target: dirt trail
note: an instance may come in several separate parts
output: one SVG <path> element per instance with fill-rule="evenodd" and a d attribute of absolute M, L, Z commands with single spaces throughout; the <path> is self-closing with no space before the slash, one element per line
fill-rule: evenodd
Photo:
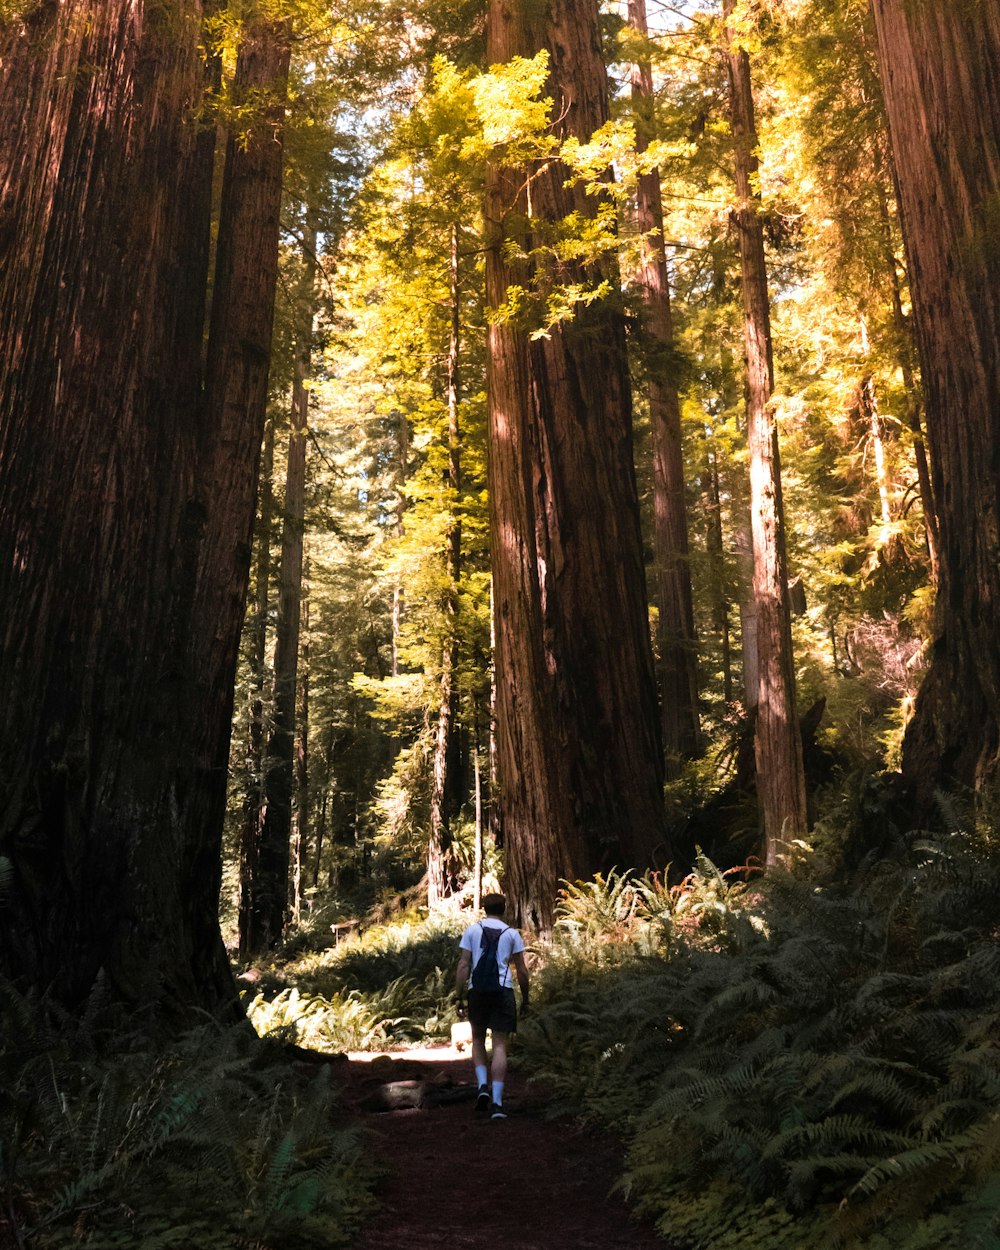
<path fill-rule="evenodd" d="M 380 1196 L 384 1207 L 360 1239 L 355 1250 L 571 1250 L 669 1250 L 665 1243 L 636 1222 L 621 1198 L 608 1193 L 621 1168 L 621 1147 L 569 1121 L 544 1119 L 544 1097 L 514 1073 L 509 1079 L 504 1101 L 510 1116 L 504 1122 L 475 1118 L 471 1063 L 448 1047 L 383 1055 L 373 1062 L 354 1057 L 348 1065 L 346 1099 L 372 1133 L 387 1174 Z M 385 1083 L 425 1082 L 426 1106 L 377 1113 L 372 1109 Z"/>

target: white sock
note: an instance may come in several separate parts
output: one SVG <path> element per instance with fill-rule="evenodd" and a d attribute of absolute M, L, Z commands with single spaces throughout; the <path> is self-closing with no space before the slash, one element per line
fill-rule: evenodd
<path fill-rule="evenodd" d="M 487 1085 L 488 1079 L 488 1070 L 486 1065 L 475 1064 L 475 1070 L 478 1086 L 481 1088 Z"/>
<path fill-rule="evenodd" d="M 498 1106 L 502 1105 L 504 1081 L 492 1081 L 492 1100 L 494 1104 Z"/>

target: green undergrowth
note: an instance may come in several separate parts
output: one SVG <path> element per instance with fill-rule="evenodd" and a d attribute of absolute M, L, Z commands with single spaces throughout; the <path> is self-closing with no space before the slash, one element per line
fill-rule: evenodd
<path fill-rule="evenodd" d="M 978 835 L 957 834 L 934 841 L 912 839 L 905 863 L 872 865 L 860 884 L 820 884 L 800 876 L 721 875 L 706 859 L 684 885 L 667 890 L 654 879 L 634 882 L 619 874 L 566 888 L 553 944 L 538 982 L 535 1012 L 522 1029 L 522 1064 L 554 1094 L 555 1107 L 612 1128 L 627 1140 L 627 1162 L 621 1184 L 635 1205 L 653 1218 L 670 1243 L 698 1250 L 850 1250 L 996 1250 L 1000 1245 L 1000 858 Z"/>
<path fill-rule="evenodd" d="M 372 1203 L 373 1170 L 339 1105 L 328 1067 L 308 1074 L 256 1040 L 249 1030 L 206 1025 L 159 1049 L 114 1021 L 114 1048 L 108 1048 L 108 1029 L 91 1018 L 71 1020 L 18 995 L 9 985 L 0 984 L 0 1245 L 45 1250 L 64 1248 L 168 1250 L 322 1250 L 349 1245 Z"/>
<path fill-rule="evenodd" d="M 283 958 L 261 969 L 261 981 L 254 991 L 244 995 L 248 1016 L 261 1035 L 276 1035 L 306 1048 L 335 1053 L 351 1050 L 379 1050 L 394 1046 L 448 1039 L 451 1025 L 458 1019 L 454 991 L 454 975 L 459 939 L 465 920 L 444 917 L 427 919 L 412 914 L 393 923 L 373 926 L 330 947 L 315 951 L 293 950 L 292 958 Z"/>

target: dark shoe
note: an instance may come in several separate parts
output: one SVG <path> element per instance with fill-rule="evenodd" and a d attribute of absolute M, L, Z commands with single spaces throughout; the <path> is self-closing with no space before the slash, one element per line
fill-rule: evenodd
<path fill-rule="evenodd" d="M 507 1114 L 502 1105 L 500 1104 L 492 1103 L 490 1110 L 490 1118 L 493 1120 L 502 1120 L 507 1118 Z"/>
<path fill-rule="evenodd" d="M 484 1116 L 491 1109 L 491 1099 L 489 1091 L 485 1085 L 479 1088 L 475 1106 L 475 1114 Z"/>

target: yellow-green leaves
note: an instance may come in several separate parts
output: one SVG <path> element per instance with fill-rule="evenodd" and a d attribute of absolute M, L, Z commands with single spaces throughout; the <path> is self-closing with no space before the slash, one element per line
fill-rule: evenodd
<path fill-rule="evenodd" d="M 504 163 L 519 164 L 547 157 L 554 153 L 557 143 L 549 131 L 552 101 L 542 95 L 548 74 L 549 59 L 547 52 L 541 51 L 532 59 L 516 57 L 507 63 L 493 66 L 474 81 L 473 94 L 485 149 L 493 159 L 503 159 Z"/>

